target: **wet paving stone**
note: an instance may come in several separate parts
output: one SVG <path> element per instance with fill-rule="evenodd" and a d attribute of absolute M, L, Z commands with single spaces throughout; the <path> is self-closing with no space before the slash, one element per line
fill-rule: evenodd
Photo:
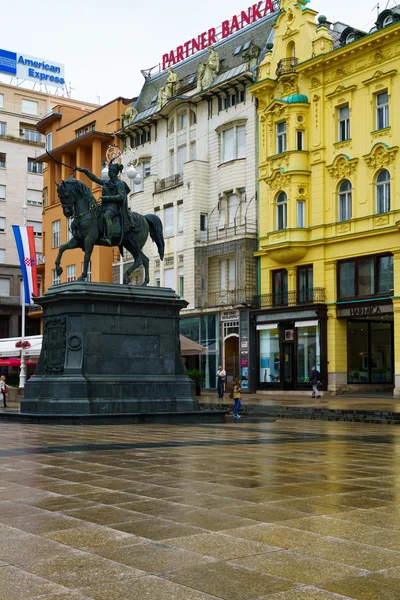
<path fill-rule="evenodd" d="M 181 425 L 65 426 L 43 426 L 2 423 L 0 434 L 0 600 L 396 600 L 400 599 L 400 460 L 398 451 L 400 428 L 384 425 L 303 421 L 244 421 L 239 423 Z"/>

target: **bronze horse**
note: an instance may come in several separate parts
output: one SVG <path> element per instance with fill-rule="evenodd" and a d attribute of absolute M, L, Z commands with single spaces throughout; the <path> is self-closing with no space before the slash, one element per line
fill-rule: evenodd
<path fill-rule="evenodd" d="M 57 184 L 58 195 L 63 208 L 64 217 L 73 218 L 71 229 L 72 238 L 60 247 L 55 263 L 57 275 L 61 275 L 63 270 L 60 265 L 61 257 L 66 250 L 81 248 L 84 252 L 84 261 L 82 274 L 77 280 L 83 280 L 87 278 L 88 268 L 94 245 L 109 245 L 104 242 L 105 220 L 101 205 L 98 204 L 89 187 L 82 182 L 72 177 Z M 156 243 L 159 255 L 162 261 L 164 254 L 164 243 L 162 223 L 158 216 L 152 214 L 142 215 L 129 211 L 133 218 L 132 221 L 139 224 L 136 229 L 131 228 L 121 231 L 121 219 L 114 218 L 113 230 L 111 241 L 112 246 L 118 246 L 121 253 L 125 247 L 133 256 L 134 262 L 124 273 L 123 284 L 129 284 L 131 273 L 141 266 L 144 265 L 144 280 L 142 285 L 147 285 L 149 281 L 149 258 L 141 251 L 147 240 L 149 233 L 152 240 Z"/>

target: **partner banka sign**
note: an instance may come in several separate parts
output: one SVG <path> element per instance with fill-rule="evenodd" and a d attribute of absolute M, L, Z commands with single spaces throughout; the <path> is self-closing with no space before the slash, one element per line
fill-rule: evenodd
<path fill-rule="evenodd" d="M 20 53 L 0 49 L 0 73 L 3 73 L 36 83 L 43 83 L 55 87 L 65 87 L 64 65 L 51 61 L 46 60 Z"/>
<path fill-rule="evenodd" d="M 272 0 L 262 0 L 242 11 L 239 15 L 235 15 L 230 19 L 223 21 L 218 28 L 211 28 L 179 46 L 175 50 L 171 50 L 162 56 L 162 70 L 175 65 L 202 50 L 226 38 L 272 13 L 276 10 L 280 10 L 277 2 Z"/>

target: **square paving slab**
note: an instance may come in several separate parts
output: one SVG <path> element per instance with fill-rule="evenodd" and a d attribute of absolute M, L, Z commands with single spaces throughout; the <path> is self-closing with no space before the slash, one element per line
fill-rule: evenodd
<path fill-rule="evenodd" d="M 301 420 L 265 421 L 244 418 L 238 423 L 176 425 L 46 426 L 3 422 L 0 431 L 0 600 L 400 600 L 400 428 L 395 426 Z"/>

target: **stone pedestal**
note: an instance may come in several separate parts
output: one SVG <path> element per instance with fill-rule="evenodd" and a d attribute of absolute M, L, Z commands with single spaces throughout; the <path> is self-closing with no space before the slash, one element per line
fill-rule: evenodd
<path fill-rule="evenodd" d="M 188 304 L 179 298 L 171 289 L 95 283 L 91 282 L 70 282 L 51 287 L 37 302 L 43 307 L 44 328 L 42 352 L 34 376 L 26 383 L 24 399 L 21 403 L 21 413 L 62 414 L 66 415 L 142 413 L 191 411 L 197 408 L 192 381 L 188 378 L 181 355 L 179 337 L 179 311 Z"/>

